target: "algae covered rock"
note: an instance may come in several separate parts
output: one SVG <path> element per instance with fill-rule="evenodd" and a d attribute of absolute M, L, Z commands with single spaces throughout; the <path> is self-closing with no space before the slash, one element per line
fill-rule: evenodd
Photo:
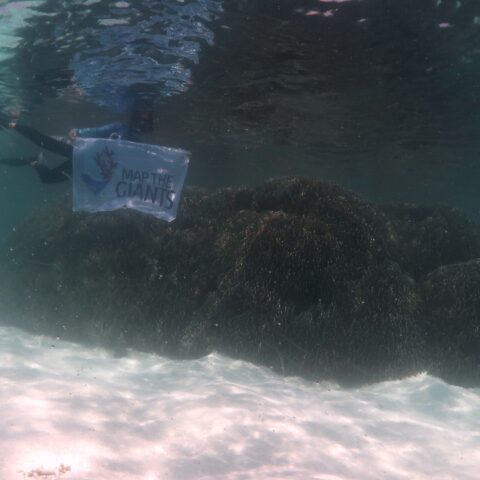
<path fill-rule="evenodd" d="M 429 357 L 431 362 L 430 369 L 433 373 L 455 383 L 478 386 L 480 382 L 480 258 L 468 262 L 455 264 L 441 267 L 425 277 L 421 285 L 422 293 L 425 300 L 423 318 L 423 326 L 430 353 Z"/>
<path fill-rule="evenodd" d="M 411 242 L 406 250 L 404 240 L 412 225 L 405 226 L 404 215 L 372 205 L 339 186 L 309 179 L 281 178 L 255 188 L 233 188 L 210 192 L 187 187 L 176 221 L 170 225 L 139 213 L 125 210 L 92 215 L 70 213 L 68 200 L 39 212 L 12 235 L 1 273 L 1 302 L 18 324 L 31 330 L 80 341 L 100 343 L 118 349 L 133 347 L 179 357 L 194 357 L 215 351 L 267 365 L 285 373 L 352 384 L 405 376 L 426 368 L 430 351 L 424 316 L 428 288 L 419 289 L 413 277 L 437 265 L 429 257 L 413 271 L 411 258 L 422 259 Z M 473 229 L 462 230 L 473 256 L 478 240 Z M 464 221 L 454 214 L 444 222 L 454 231 Z M 441 259 L 465 257 L 465 252 L 438 257 L 438 251 L 431 254 Z M 420 251 L 428 250 L 428 242 L 424 241 Z"/>
<path fill-rule="evenodd" d="M 458 210 L 447 206 L 433 206 L 411 205 L 404 204 L 385 208 L 384 210 L 390 217 L 398 238 L 400 261 L 404 267 L 414 278 L 418 278 L 443 265 L 469 260 L 480 256 L 480 233 L 479 226 L 470 220 Z"/>

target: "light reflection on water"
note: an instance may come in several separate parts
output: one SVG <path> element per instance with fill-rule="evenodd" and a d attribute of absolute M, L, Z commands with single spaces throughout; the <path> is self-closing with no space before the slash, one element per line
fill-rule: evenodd
<path fill-rule="evenodd" d="M 3 108 L 23 108 L 25 120 L 52 134 L 64 135 L 69 127 L 97 125 L 105 121 L 127 118 L 121 112 L 133 102 L 156 101 L 156 132 L 143 140 L 192 150 L 189 183 L 213 188 L 226 185 L 257 184 L 272 176 L 297 174 L 339 182 L 374 201 L 444 203 L 461 208 L 474 218 L 480 218 L 479 203 L 478 129 L 480 125 L 477 37 L 480 31 L 480 6 L 472 2 L 454 3 L 353 1 L 323 2 L 304 1 L 258 2 L 239 0 L 223 5 L 220 1 L 110 2 L 49 0 L 42 2 L 6 2 L 0 10 L 16 40 L 2 50 L 11 56 L 0 64 Z M 24 172 L 3 171 L 2 197 L 33 205 L 41 187 Z M 29 148 L 24 142 L 1 135 L 2 144 L 10 148 Z M 7 179 L 15 178 L 29 187 L 20 197 Z"/>
<path fill-rule="evenodd" d="M 401 1 L 228 1 L 226 6 L 216 0 L 119 2 L 0 1 L 0 105 L 7 110 L 23 110 L 23 121 L 53 135 L 64 135 L 70 128 L 97 125 L 126 117 L 124 111 L 134 99 L 155 102 L 155 132 L 143 140 L 193 151 L 188 183 L 213 188 L 226 185 L 257 184 L 274 175 L 301 175 L 336 181 L 377 202 L 440 202 L 459 207 L 480 220 L 480 174 L 478 129 L 480 125 L 478 70 L 479 3 Z M 479 408 L 477 391 L 455 388 L 425 375 L 348 392 L 290 379 L 282 380 L 264 369 L 212 355 L 195 362 L 174 362 L 143 354 L 115 360 L 105 353 L 58 342 L 52 347 L 43 340 L 5 328 L 0 331 L 4 395 L 0 399 L 3 423 L 0 450 L 10 461 L 0 460 L 0 472 L 53 472 L 59 477 L 62 464 L 73 468 L 67 478 L 111 478 L 111 471 L 124 472 L 132 478 L 157 478 L 159 472 L 174 473 L 174 478 L 310 478 L 322 471 L 325 478 L 385 478 L 385 467 L 392 478 L 444 478 L 448 475 L 476 479 L 479 448 L 474 428 Z M 36 207 L 70 188 L 69 184 L 44 188 L 31 170 L 0 168 L 0 239 Z M 35 154 L 37 150 L 16 135 L 0 132 L 1 155 Z"/>

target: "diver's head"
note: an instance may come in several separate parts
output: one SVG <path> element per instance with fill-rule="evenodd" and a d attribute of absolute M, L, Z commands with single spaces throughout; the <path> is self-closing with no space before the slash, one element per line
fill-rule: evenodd
<path fill-rule="evenodd" d="M 144 108 L 135 108 L 131 110 L 129 128 L 132 133 L 137 134 L 149 133 L 153 132 L 153 126 L 154 114 L 153 110 Z"/>

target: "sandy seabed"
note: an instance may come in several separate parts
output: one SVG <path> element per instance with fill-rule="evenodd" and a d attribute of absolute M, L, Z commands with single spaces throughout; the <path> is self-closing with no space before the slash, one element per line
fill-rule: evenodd
<path fill-rule="evenodd" d="M 351 480 L 477 479 L 480 462 L 480 389 L 467 389 L 449 385 L 434 377 L 422 374 L 399 381 L 386 382 L 349 390 L 327 383 L 312 383 L 296 378 L 283 378 L 265 368 L 213 354 L 195 361 L 180 361 L 132 351 L 122 358 L 115 358 L 108 352 L 41 336 L 34 336 L 10 327 L 0 327 L 0 479 L 5 480 L 27 479 L 104 480 L 126 479 L 157 480 L 163 479 L 186 480 L 294 479 Z"/>

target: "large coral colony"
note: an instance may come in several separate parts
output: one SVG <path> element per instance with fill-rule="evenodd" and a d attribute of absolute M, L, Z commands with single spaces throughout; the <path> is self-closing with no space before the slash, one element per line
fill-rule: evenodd
<path fill-rule="evenodd" d="M 68 201 L 41 211 L 14 232 L 9 242 L 0 277 L 3 306 L 18 326 L 76 341 L 99 342 L 114 349 L 131 347 L 180 358 L 198 357 L 213 351 L 269 366 L 286 375 L 298 375 L 315 380 L 332 380 L 348 385 L 399 378 L 425 370 L 456 384 L 480 386 L 480 227 L 450 207 L 409 205 L 381 206 L 367 202 L 340 186 L 311 179 L 280 178 L 252 188 L 230 188 L 212 192 L 187 187 L 176 222 L 168 225 L 148 216 L 127 210 L 92 215 L 70 213 Z"/>

